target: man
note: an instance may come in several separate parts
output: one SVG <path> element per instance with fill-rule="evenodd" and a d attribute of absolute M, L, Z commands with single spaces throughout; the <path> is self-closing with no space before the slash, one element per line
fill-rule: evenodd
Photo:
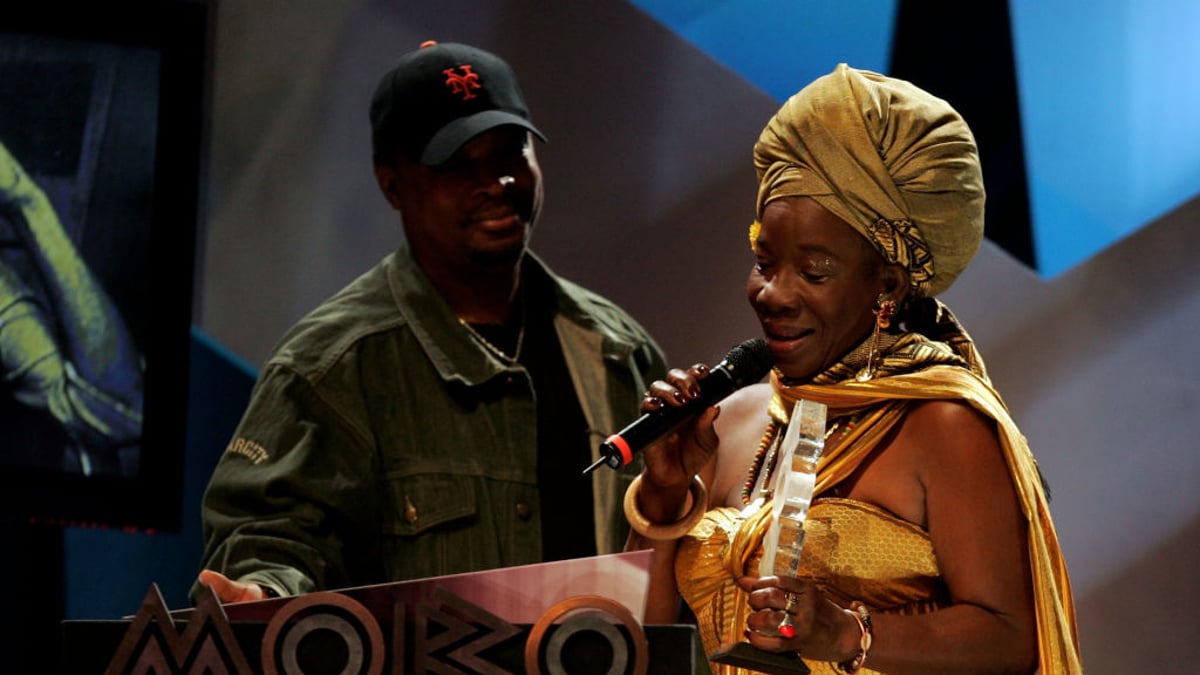
<path fill-rule="evenodd" d="M 263 369 L 242 422 L 212 478 L 202 507 L 207 542 L 200 582 L 210 584 L 223 601 L 245 600 L 615 552 L 622 549 L 626 527 L 618 502 L 632 475 L 607 471 L 582 476 L 603 438 L 635 416 L 646 385 L 666 372 L 662 352 L 638 324 L 614 304 L 554 274 L 526 248 L 544 193 L 531 137 L 545 138 L 534 126 L 511 67 L 495 55 L 466 45 L 428 43 L 408 54 L 381 80 L 370 107 L 375 175 L 385 198 L 401 215 L 407 243 L 303 319 L 286 334 Z"/>

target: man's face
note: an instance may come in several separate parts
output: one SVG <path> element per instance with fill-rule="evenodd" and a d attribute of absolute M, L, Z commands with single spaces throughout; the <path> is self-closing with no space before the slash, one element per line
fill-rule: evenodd
<path fill-rule="evenodd" d="M 377 167 L 377 177 L 389 201 L 401 211 L 406 235 L 415 257 L 429 271 L 454 271 L 474 267 L 512 266 L 524 252 L 542 202 L 542 178 L 529 133 L 517 126 L 500 126 L 484 132 L 468 141 L 444 164 L 432 168 L 406 159 L 399 159 L 394 167 Z"/>

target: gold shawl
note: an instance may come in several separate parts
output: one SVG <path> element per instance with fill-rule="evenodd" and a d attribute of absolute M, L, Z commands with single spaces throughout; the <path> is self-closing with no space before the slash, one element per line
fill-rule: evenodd
<path fill-rule="evenodd" d="M 863 416 L 836 446 L 827 448 L 819 463 L 814 494 L 820 494 L 851 475 L 916 400 L 947 399 L 963 401 L 996 422 L 1002 447 L 1027 521 L 1030 558 L 1034 586 L 1041 673 L 1081 673 L 1074 605 L 1067 570 L 1057 539 L 1037 465 L 1029 447 L 985 373 L 984 367 L 970 340 L 946 307 L 935 299 L 924 299 L 925 306 L 917 308 L 933 320 L 924 328 L 947 341 L 933 341 L 916 331 L 901 335 L 887 352 L 877 377 L 863 383 L 853 379 L 855 354 L 814 378 L 808 385 L 788 386 L 772 374 L 774 393 L 769 410 L 772 419 L 784 425 L 794 402 L 801 398 L 825 403 L 830 418 L 852 414 Z M 753 551 L 761 542 L 744 542 Z"/>

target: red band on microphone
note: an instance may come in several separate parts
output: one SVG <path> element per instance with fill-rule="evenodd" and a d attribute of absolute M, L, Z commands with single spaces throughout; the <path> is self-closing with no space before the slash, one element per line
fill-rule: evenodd
<path fill-rule="evenodd" d="M 621 457 L 621 466 L 626 466 L 632 461 L 633 453 L 631 447 L 625 439 L 619 435 L 615 434 L 605 439 L 620 451 Z"/>

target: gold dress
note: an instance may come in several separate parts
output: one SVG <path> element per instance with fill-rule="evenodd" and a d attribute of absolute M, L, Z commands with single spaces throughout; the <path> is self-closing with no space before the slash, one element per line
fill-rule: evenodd
<path fill-rule="evenodd" d="M 945 590 L 927 532 L 875 506 L 848 499 L 826 498 L 813 501 L 805 526 L 806 533 L 800 568 L 802 576 L 814 578 L 833 601 L 844 607 L 860 599 L 878 613 L 922 613 L 945 605 Z M 743 574 L 756 575 L 762 547 L 746 548 L 755 538 L 753 530 L 762 523 L 762 513 L 743 514 L 731 507 L 712 510 L 679 544 L 676 561 L 676 574 L 683 597 L 695 613 L 707 653 L 711 653 L 722 644 L 742 640 L 748 608 L 746 594 L 730 581 Z M 836 672 L 829 663 L 804 661 L 814 673 Z M 722 675 L 749 672 L 723 665 L 719 670 Z M 860 673 L 873 672 L 865 667 Z"/>
<path fill-rule="evenodd" d="M 858 422 L 832 447 L 827 447 L 818 462 L 814 494 L 823 495 L 855 472 L 919 400 L 958 400 L 994 420 L 1027 526 L 1041 673 L 1081 673 L 1074 605 L 1070 583 L 1035 460 L 998 394 L 993 390 L 975 346 L 943 304 L 930 299 L 934 320 L 925 332 L 938 338 L 910 332 L 889 339 L 878 374 L 867 381 L 855 380 L 855 353 L 803 385 L 788 385 L 772 374 L 774 393 L 768 411 L 773 423 L 764 440 L 784 433 L 792 404 L 802 398 L 827 404 L 829 420 L 851 415 Z M 949 603 L 927 532 L 876 507 L 847 499 L 815 499 L 809 511 L 800 569 L 844 608 L 857 599 L 879 613 L 918 613 L 932 611 Z M 746 596 L 734 583 L 739 575 L 757 576 L 763 538 L 772 519 L 770 500 L 752 509 L 714 508 L 680 543 L 674 568 L 678 589 L 697 617 L 699 630 L 709 654 L 722 644 L 742 641 L 748 609 Z M 814 673 L 835 672 L 829 663 L 806 662 Z M 723 666 L 715 671 L 725 675 L 748 672 Z M 770 470 L 757 464 L 753 471 Z"/>

